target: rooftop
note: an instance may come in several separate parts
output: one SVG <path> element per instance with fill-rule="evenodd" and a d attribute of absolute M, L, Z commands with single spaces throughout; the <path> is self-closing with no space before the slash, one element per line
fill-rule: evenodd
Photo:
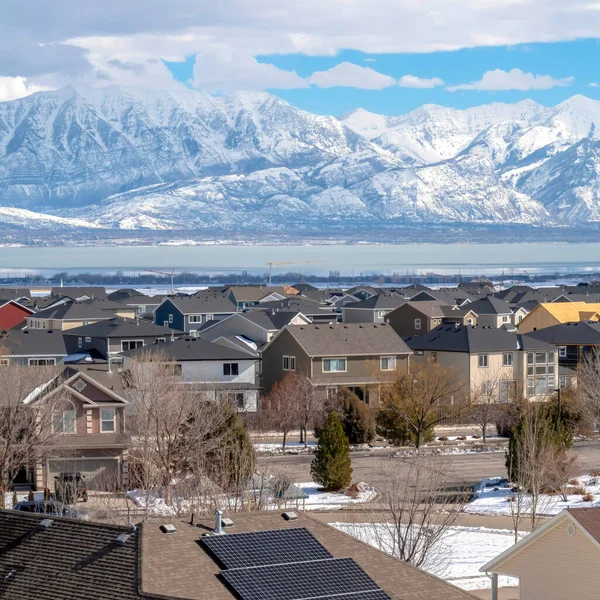
<path fill-rule="evenodd" d="M 157 325 L 142 319 L 132 319 L 121 317 L 116 317 L 63 331 L 64 335 L 75 336 L 82 336 L 104 338 L 117 338 L 143 336 L 163 336 L 170 338 L 172 334 L 178 333 L 173 329 Z"/>

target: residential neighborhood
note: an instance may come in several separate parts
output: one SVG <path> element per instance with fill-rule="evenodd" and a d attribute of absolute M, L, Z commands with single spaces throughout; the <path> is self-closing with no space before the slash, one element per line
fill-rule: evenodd
<path fill-rule="evenodd" d="M 22 598 L 43 553 L 55 553 L 61 560 L 44 571 L 50 581 L 66 569 L 79 569 L 78 586 L 91 585 L 101 565 L 104 588 L 122 584 L 112 597 L 246 598 L 242 583 L 229 583 L 228 562 L 201 537 L 225 535 L 243 556 L 245 535 L 255 536 L 265 554 L 280 551 L 260 536 L 306 536 L 306 561 L 317 543 L 326 555 L 314 568 L 328 569 L 344 559 L 368 585 L 352 591 L 352 598 L 427 598 L 558 599 L 575 588 L 584 599 L 596 581 L 586 577 L 596 554 L 600 489 L 588 446 L 574 439 L 595 439 L 600 367 L 599 289 L 596 285 L 537 290 L 524 286 L 496 290 L 491 282 L 474 282 L 451 288 L 360 286 L 330 289 L 303 284 L 218 287 L 151 295 L 143 290 L 86 286 L 3 290 L 0 311 L 0 402 L 6 418 L 0 429 L 1 502 L 0 568 L 8 569 L 6 598 Z M 399 489 L 422 489 L 415 497 L 426 521 L 405 527 L 439 527 L 438 547 L 458 558 L 444 567 L 432 558 L 437 550 L 411 541 L 370 514 L 395 515 L 400 502 L 402 519 L 409 519 L 411 500 Z M 549 439 L 542 463 L 510 473 L 513 453 L 525 452 L 529 429 Z M 556 582 L 546 566 L 567 547 L 573 565 L 570 578 Z M 461 571 L 457 566 L 472 543 L 483 550 Z M 315 584 L 307 593 L 343 597 L 341 590 Z M 320 467 L 335 457 L 340 480 L 330 481 L 332 467 Z M 76 549 L 64 541 L 67 532 L 82 538 Z M 74 597 L 49 586 L 49 597 Z M 326 452 L 327 436 L 342 437 Z M 25 570 L 10 571 L 18 561 L 28 561 Z M 427 492 L 431 485 L 452 504 Z M 333 517 L 335 508 L 357 511 Z M 461 460 L 475 475 L 462 474 Z M 268 557 L 255 568 L 276 564 Z M 80 569 L 83 560 L 99 567 Z"/>

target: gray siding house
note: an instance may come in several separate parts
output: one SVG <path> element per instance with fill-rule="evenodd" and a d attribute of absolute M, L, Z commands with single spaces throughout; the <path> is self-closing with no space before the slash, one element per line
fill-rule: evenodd
<path fill-rule="evenodd" d="M 194 334 L 208 321 L 219 320 L 231 315 L 238 311 L 236 305 L 228 298 L 217 292 L 209 292 L 205 294 L 187 297 L 168 297 L 154 310 L 154 323 L 159 325 Z"/>

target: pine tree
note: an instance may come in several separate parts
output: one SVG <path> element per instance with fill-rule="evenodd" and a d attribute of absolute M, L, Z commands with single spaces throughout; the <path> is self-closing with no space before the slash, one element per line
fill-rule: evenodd
<path fill-rule="evenodd" d="M 341 417 L 343 429 L 351 444 L 363 444 L 371 442 L 375 435 L 375 423 L 371 408 L 363 402 L 351 391 L 345 389 L 340 392 L 339 396 L 341 401 Z"/>
<path fill-rule="evenodd" d="M 349 442 L 343 430 L 338 414 L 332 409 L 327 418 L 319 437 L 317 450 L 311 465 L 311 474 L 314 481 L 329 491 L 338 491 L 348 486 L 351 481 L 352 473 Z"/>

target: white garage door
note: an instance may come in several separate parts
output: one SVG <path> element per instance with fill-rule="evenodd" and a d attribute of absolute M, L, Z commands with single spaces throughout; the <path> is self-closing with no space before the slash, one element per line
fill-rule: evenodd
<path fill-rule="evenodd" d="M 87 487 L 92 490 L 114 489 L 118 483 L 119 465 L 118 461 L 113 458 L 100 458 L 96 459 L 84 458 L 82 459 L 76 458 L 70 459 L 56 459 L 48 461 L 48 482 L 50 489 L 54 489 L 54 477 L 62 472 L 79 472 L 84 475 Z"/>

